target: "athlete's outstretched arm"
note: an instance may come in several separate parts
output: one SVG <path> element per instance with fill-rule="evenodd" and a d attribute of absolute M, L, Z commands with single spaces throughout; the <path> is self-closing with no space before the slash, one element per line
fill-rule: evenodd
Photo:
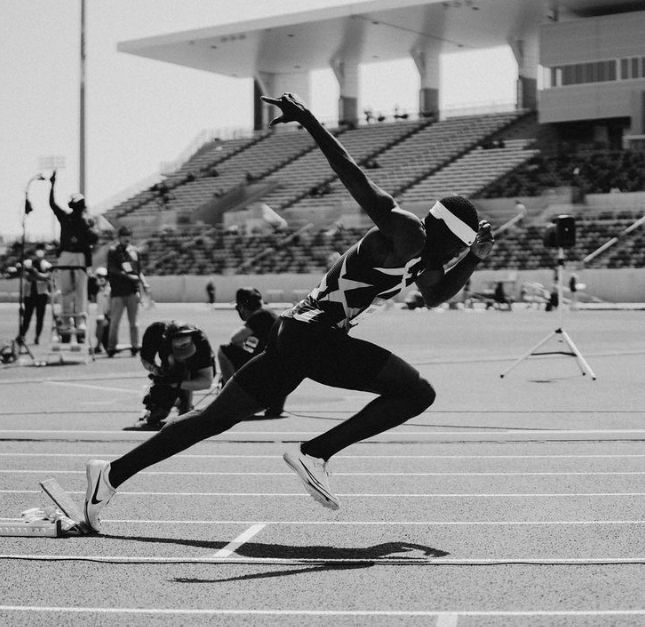
<path fill-rule="evenodd" d="M 330 165 L 352 196 L 384 235 L 392 238 L 397 249 L 411 249 L 415 251 L 423 246 L 424 237 L 420 221 L 412 214 L 398 208 L 392 196 L 375 184 L 356 163 L 351 156 L 338 140 L 322 126 L 316 118 L 294 94 L 287 93 L 278 98 L 262 97 L 262 100 L 279 108 L 282 114 L 271 121 L 270 126 L 294 121 L 302 125 L 312 136 L 327 159 Z"/>
<path fill-rule="evenodd" d="M 64 217 L 65 213 L 56 202 L 55 197 L 55 191 L 54 191 L 56 180 L 56 170 L 54 170 L 50 178 L 51 188 L 50 186 L 49 201 L 50 206 L 57 218 Z"/>

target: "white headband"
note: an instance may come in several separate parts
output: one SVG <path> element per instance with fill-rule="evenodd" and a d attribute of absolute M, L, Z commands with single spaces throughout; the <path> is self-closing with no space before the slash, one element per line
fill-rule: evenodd
<path fill-rule="evenodd" d="M 474 243 L 477 233 L 473 229 L 460 219 L 448 209 L 438 200 L 429 212 L 437 219 L 444 221 L 449 230 L 465 244 L 469 246 Z"/>

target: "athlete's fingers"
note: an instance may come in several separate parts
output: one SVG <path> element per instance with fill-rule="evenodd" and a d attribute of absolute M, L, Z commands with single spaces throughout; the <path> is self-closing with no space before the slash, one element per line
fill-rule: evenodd
<path fill-rule="evenodd" d="M 261 96 L 261 100 L 262 100 L 268 104 L 270 104 L 276 106 L 280 105 L 282 101 L 281 100 L 281 99 L 264 96 Z"/>

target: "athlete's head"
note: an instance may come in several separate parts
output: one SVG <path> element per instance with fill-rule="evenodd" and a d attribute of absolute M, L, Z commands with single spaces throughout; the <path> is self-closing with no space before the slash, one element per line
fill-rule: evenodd
<path fill-rule="evenodd" d="M 426 229 L 426 243 L 423 255 L 436 267 L 442 266 L 472 244 L 477 234 L 479 220 L 477 211 L 470 201 L 460 196 L 450 196 L 437 201 L 430 210 L 424 221 Z"/>
<path fill-rule="evenodd" d="M 236 295 L 236 303 L 235 308 L 242 319 L 245 320 L 255 311 L 261 308 L 263 302 L 261 293 L 256 288 L 250 287 L 245 287 L 237 290 Z"/>
<path fill-rule="evenodd" d="M 183 361 L 194 355 L 197 349 L 194 340 L 194 335 L 197 330 L 194 326 L 189 324 L 173 321 L 170 326 L 167 332 L 167 337 L 171 343 L 172 356 L 179 361 Z"/>

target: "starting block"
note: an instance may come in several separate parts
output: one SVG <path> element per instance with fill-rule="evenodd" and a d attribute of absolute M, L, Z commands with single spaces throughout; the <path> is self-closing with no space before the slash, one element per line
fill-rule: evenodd
<path fill-rule="evenodd" d="M 38 482 L 44 491 L 58 508 L 70 519 L 74 522 L 79 534 L 84 535 L 92 532 L 88 525 L 84 521 L 84 516 L 80 509 L 72 499 L 68 493 L 63 489 L 55 478 L 51 478 Z"/>
<path fill-rule="evenodd" d="M 30 522 L 21 522 L 17 521 L 13 523 L 6 523 L 0 524 L 0 536 L 12 536 L 16 537 L 21 536 L 52 537 L 59 537 L 63 536 L 62 525 L 60 520 L 55 521 L 45 520 L 38 520 Z"/>
<path fill-rule="evenodd" d="M 66 537 L 70 536 L 87 535 L 93 532 L 84 521 L 84 517 L 81 511 L 68 494 L 53 477 L 38 483 L 57 508 L 51 506 L 44 508 L 33 508 L 22 512 L 22 521 L 0 524 L 0 536 Z"/>

